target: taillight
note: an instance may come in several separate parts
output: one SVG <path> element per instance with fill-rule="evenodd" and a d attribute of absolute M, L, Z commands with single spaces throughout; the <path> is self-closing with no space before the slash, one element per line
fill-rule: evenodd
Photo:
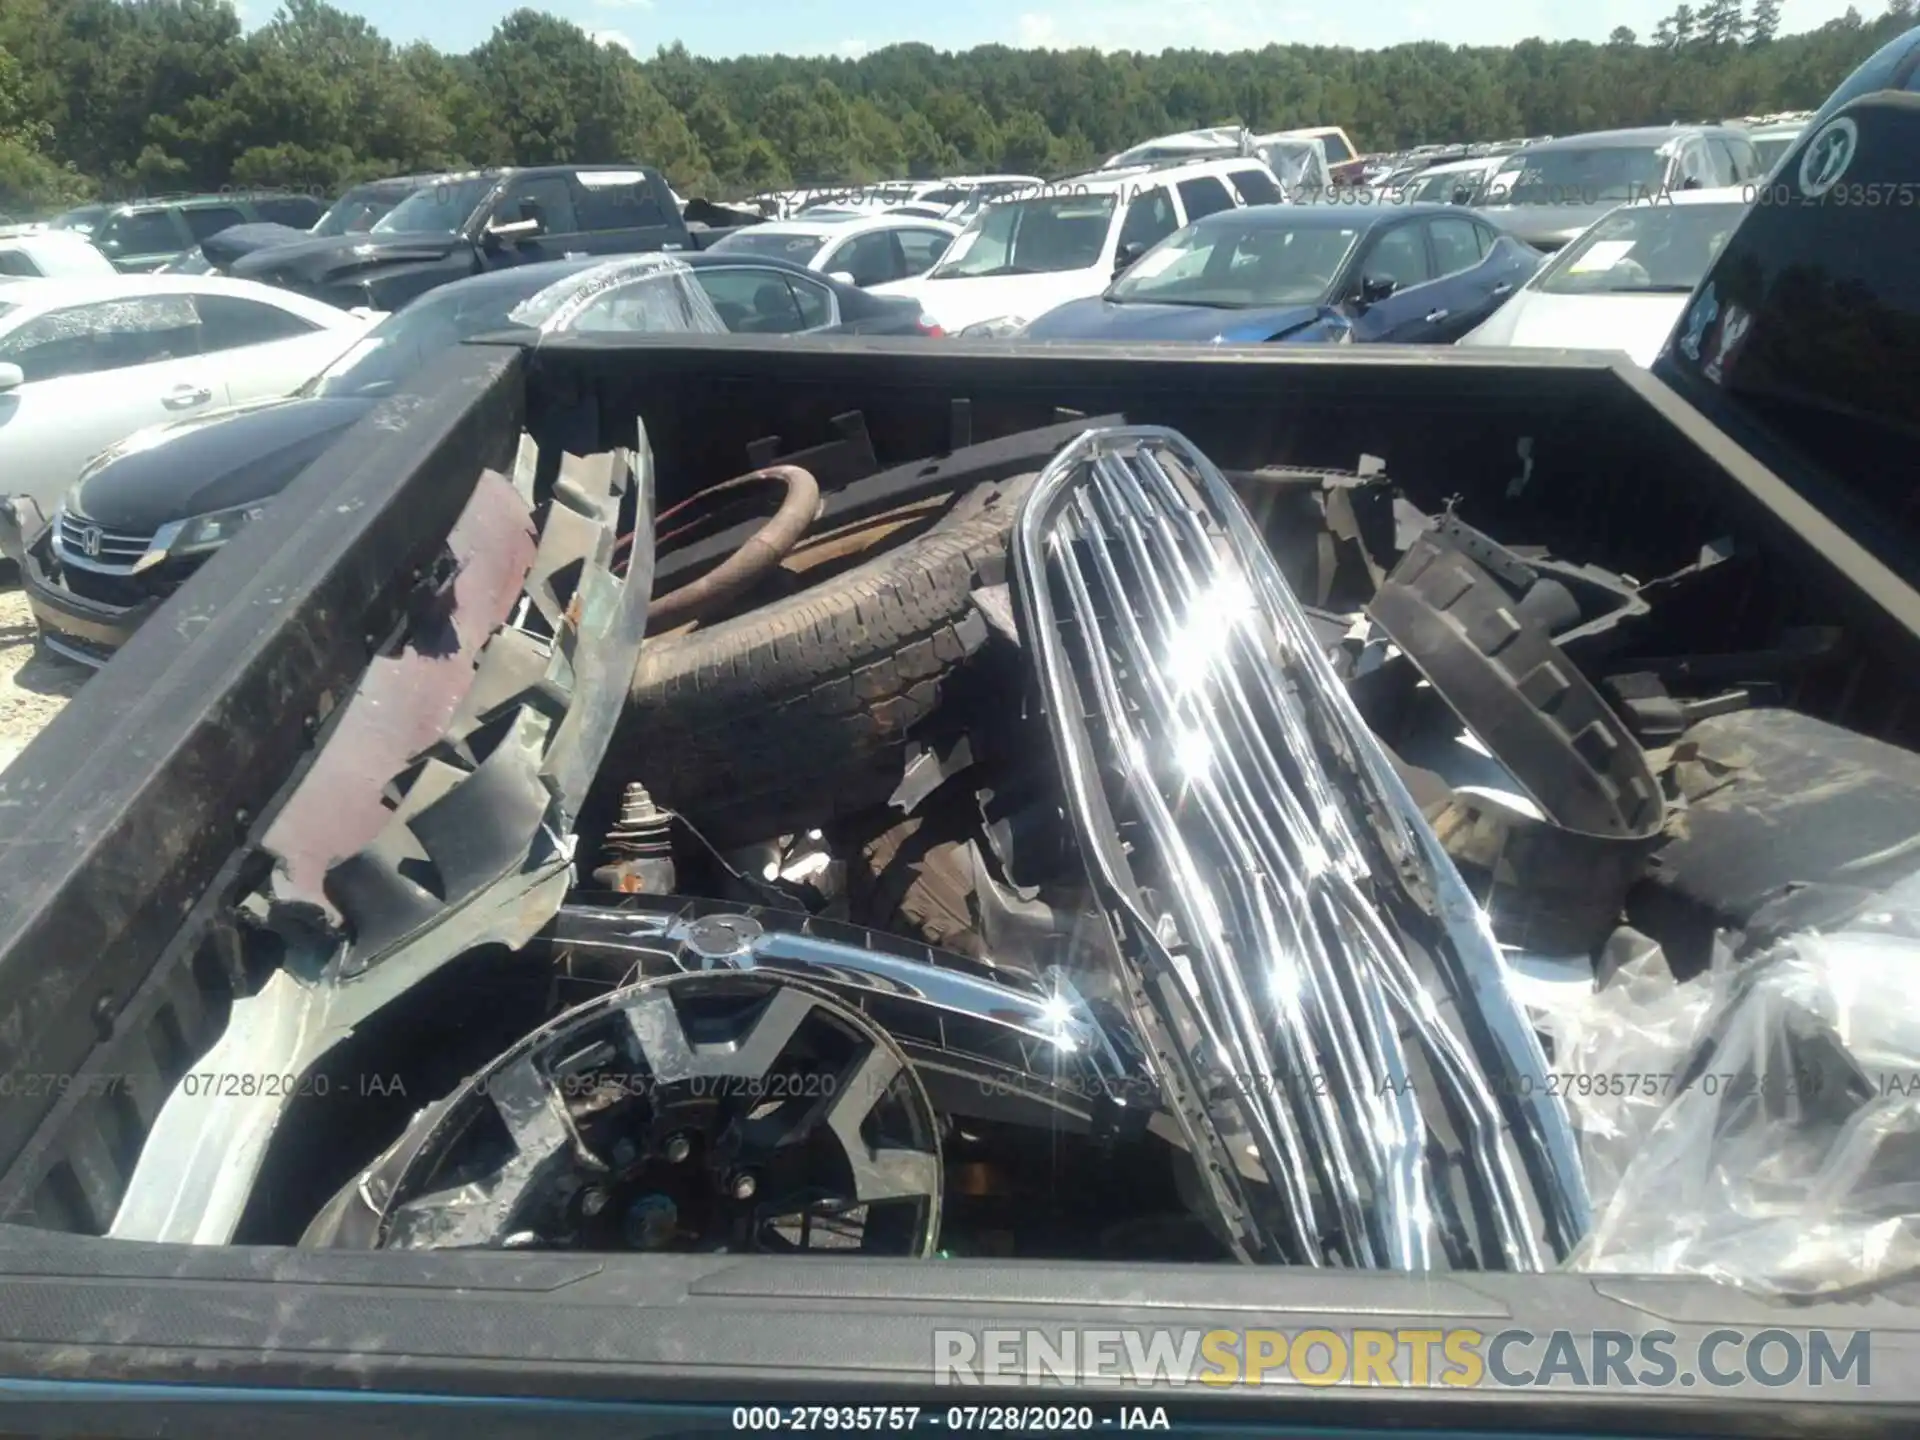
<path fill-rule="evenodd" d="M 923 313 L 916 322 L 916 331 L 924 336 L 932 338 L 943 338 L 946 333 L 940 325 L 930 317 Z"/>

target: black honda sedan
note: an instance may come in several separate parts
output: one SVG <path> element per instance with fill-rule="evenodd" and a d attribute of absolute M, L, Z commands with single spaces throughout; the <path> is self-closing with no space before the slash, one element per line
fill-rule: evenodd
<path fill-rule="evenodd" d="M 59 655 L 100 666 L 183 581 L 362 416 L 443 350 L 472 337 L 508 327 L 510 313 L 538 292 L 608 261 L 608 256 L 513 267 L 440 287 L 379 323 L 330 367 L 290 396 L 219 410 L 137 434 L 91 460 L 50 522 L 36 515 L 10 517 L 22 578 L 44 645 Z M 691 253 L 672 257 L 687 265 L 728 331 L 751 333 L 937 334 L 915 301 L 874 295 L 773 257 Z"/>

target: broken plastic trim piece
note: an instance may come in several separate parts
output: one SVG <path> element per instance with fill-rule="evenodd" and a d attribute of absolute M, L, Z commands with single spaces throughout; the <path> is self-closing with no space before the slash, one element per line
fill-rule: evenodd
<path fill-rule="evenodd" d="M 549 641 L 503 626 L 500 616 L 520 607 L 513 588 L 486 584 L 483 625 L 462 625 L 456 579 L 453 612 L 417 611 L 392 666 L 373 669 L 346 705 L 315 766 L 278 816 L 267 847 L 282 859 L 313 850 L 303 831 L 346 802 L 340 781 L 386 794 L 391 810 L 375 838 L 326 870 L 324 907 L 292 872 L 274 878 L 264 909 L 287 941 L 284 961 L 257 994 L 235 1001 L 226 1031 L 196 1063 L 195 1074 L 296 1076 L 293 1082 L 236 1094 L 229 1086 L 183 1082 L 170 1093 L 148 1136 L 109 1233 L 114 1238 L 218 1244 L 231 1242 L 274 1132 L 302 1077 L 365 1019 L 463 952 L 485 943 L 522 947 L 552 918 L 572 881 L 572 818 L 607 745 L 644 632 L 653 571 L 651 455 L 643 431 L 634 450 L 571 464 L 547 507 L 542 539 L 523 572 L 524 596 L 565 597 Z M 447 649 L 450 624 L 458 642 L 446 663 L 471 668 L 464 694 L 432 693 L 433 714 L 446 716 L 439 740 L 383 776 L 369 758 L 393 733 L 382 712 L 407 709 L 410 652 Z M 486 474 L 449 542 L 458 556 L 474 536 L 495 535 L 503 514 L 527 523 L 526 504 L 505 480 Z M 609 571 L 622 492 L 637 484 L 641 536 L 624 582 Z M 355 745 L 372 745 L 329 782 L 319 760 Z"/>

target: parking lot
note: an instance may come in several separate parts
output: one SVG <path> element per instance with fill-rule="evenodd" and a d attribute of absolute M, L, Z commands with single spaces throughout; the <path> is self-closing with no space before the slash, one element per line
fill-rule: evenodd
<path fill-rule="evenodd" d="M 10 763 L 80 689 L 89 674 L 85 668 L 35 649 L 33 622 L 22 590 L 10 583 L 0 590 L 0 770 Z"/>

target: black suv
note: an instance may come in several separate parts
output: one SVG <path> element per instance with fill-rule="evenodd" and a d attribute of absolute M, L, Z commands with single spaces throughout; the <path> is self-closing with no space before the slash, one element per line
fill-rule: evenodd
<path fill-rule="evenodd" d="M 195 194 L 151 197 L 117 206 L 97 224 L 89 237 L 120 272 L 152 272 L 174 256 L 229 227 L 245 223 L 270 222 L 306 230 L 325 214 L 326 204 L 311 195 L 264 191 L 241 194 Z"/>

